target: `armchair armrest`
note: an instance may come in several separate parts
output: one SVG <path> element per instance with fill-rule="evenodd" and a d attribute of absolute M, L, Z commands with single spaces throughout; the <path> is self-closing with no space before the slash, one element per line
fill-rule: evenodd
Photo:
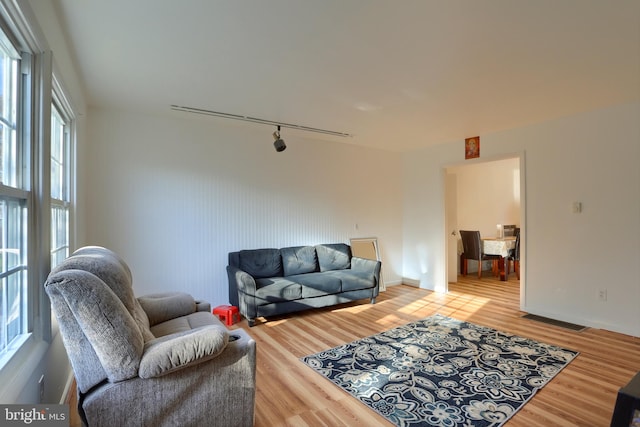
<path fill-rule="evenodd" d="M 196 302 L 192 296 L 188 294 L 180 292 L 169 292 L 165 293 L 148 294 L 137 298 L 141 306 L 148 316 L 150 325 L 153 326 L 162 322 L 190 314 L 195 312 L 197 307 Z"/>
<path fill-rule="evenodd" d="M 159 377 L 178 370 L 201 363 L 214 358 L 224 351 L 229 341 L 229 332 L 221 325 L 208 325 L 202 327 L 169 335 L 146 342 L 140 363 L 139 374 L 140 378 L 150 378 Z"/>
<path fill-rule="evenodd" d="M 211 312 L 211 304 L 207 301 L 197 300 L 195 301 L 196 305 L 196 311 L 199 312 L 203 311 L 207 312 Z"/>

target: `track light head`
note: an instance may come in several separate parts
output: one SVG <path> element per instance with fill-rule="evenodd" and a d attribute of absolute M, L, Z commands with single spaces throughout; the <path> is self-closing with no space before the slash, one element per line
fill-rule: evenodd
<path fill-rule="evenodd" d="M 280 134 L 280 126 L 277 126 L 277 131 L 273 133 L 274 142 L 274 146 L 277 152 L 281 152 L 285 150 L 286 146 L 285 142 L 281 139 Z"/>
<path fill-rule="evenodd" d="M 284 141 L 282 139 L 278 139 L 274 142 L 274 146 L 277 152 L 281 152 L 285 150 L 286 149 L 286 145 Z"/>

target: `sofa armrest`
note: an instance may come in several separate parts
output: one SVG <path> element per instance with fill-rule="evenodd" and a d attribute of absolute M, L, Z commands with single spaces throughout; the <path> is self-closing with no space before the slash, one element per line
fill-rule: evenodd
<path fill-rule="evenodd" d="M 141 306 L 148 316 L 150 325 L 153 326 L 162 322 L 193 313 L 196 311 L 196 302 L 192 296 L 188 294 L 180 292 L 169 292 L 165 293 L 148 294 L 137 298 Z"/>
<path fill-rule="evenodd" d="M 257 289 L 255 279 L 248 273 L 232 265 L 228 265 L 227 269 L 229 285 L 229 299 L 232 305 L 238 306 L 241 314 L 248 319 L 254 319 L 257 315 L 257 310 L 255 300 L 255 296 Z"/>
<path fill-rule="evenodd" d="M 227 270 L 230 284 L 230 295 L 232 292 L 232 287 L 235 287 L 236 291 L 239 291 L 245 294 L 251 295 L 255 295 L 256 291 L 256 286 L 255 279 L 248 273 L 236 267 L 232 266 L 227 266 Z M 233 298 L 231 294 L 229 298 Z"/>
<path fill-rule="evenodd" d="M 375 280 L 375 287 L 372 302 L 378 296 L 379 290 L 380 280 L 381 262 L 376 260 L 367 259 L 353 256 L 351 260 L 351 269 L 355 271 L 363 271 L 368 272 L 372 274 Z"/>
<path fill-rule="evenodd" d="M 149 341 L 145 345 L 139 369 L 139 377 L 144 378 L 152 378 L 159 377 L 178 370 L 201 363 L 214 358 L 223 352 L 229 341 L 229 333 L 225 327 L 218 325 L 208 325 L 187 331 L 180 332 Z"/>
<path fill-rule="evenodd" d="M 375 276 L 379 278 L 379 275 L 381 266 L 381 262 L 376 260 L 367 259 L 353 256 L 351 260 L 351 269 L 357 271 L 368 271 L 372 272 Z"/>

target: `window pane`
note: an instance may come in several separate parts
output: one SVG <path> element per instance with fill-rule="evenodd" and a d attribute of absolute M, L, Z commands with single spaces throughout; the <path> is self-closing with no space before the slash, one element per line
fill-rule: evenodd
<path fill-rule="evenodd" d="M 69 244 L 69 234 L 68 230 L 69 218 L 68 209 L 62 206 L 52 206 L 52 245 L 51 256 L 52 267 L 58 264 L 68 256 Z"/>
<path fill-rule="evenodd" d="M 7 186 L 18 187 L 19 183 L 18 174 L 20 172 L 17 146 L 15 127 L 17 83 L 16 77 L 17 73 L 17 61 L 9 57 L 0 50 L 0 182 Z"/>
<path fill-rule="evenodd" d="M 0 311 L 0 355 L 4 352 L 9 344 L 17 337 L 26 332 L 26 304 L 27 300 L 26 283 L 26 266 L 24 262 L 26 258 L 26 210 L 22 201 L 7 199 L 0 199 L 0 284 L 1 298 Z"/>
<path fill-rule="evenodd" d="M 51 124 L 51 196 L 52 200 L 51 223 L 51 265 L 55 266 L 67 257 L 69 252 L 69 188 L 68 183 L 70 178 L 69 143 L 68 121 L 64 119 L 55 101 L 52 105 Z"/>
<path fill-rule="evenodd" d="M 51 132 L 51 197 L 60 200 L 67 200 L 64 169 L 67 163 L 66 155 L 65 124 L 55 105 L 52 105 Z"/>

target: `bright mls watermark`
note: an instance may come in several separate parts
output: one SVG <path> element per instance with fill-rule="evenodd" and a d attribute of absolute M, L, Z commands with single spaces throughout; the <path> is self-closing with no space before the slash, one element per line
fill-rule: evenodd
<path fill-rule="evenodd" d="M 0 427 L 26 426 L 47 427 L 69 427 L 69 409 L 68 405 L 60 404 L 39 404 L 33 405 L 11 404 L 0 404 Z"/>

